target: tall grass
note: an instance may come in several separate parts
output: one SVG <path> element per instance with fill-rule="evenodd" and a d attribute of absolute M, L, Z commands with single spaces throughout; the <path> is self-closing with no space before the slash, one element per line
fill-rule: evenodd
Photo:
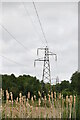
<path fill-rule="evenodd" d="M 55 92 L 48 93 L 48 97 L 44 96 L 44 99 L 41 95 L 40 91 L 38 91 L 39 97 L 37 101 L 35 94 L 34 96 L 29 95 L 31 94 L 30 93 L 29 91 L 27 97 L 22 95 L 20 92 L 19 97 L 16 98 L 16 100 L 13 100 L 13 93 L 11 92 L 9 93 L 7 89 L 6 91 L 6 103 L 3 103 L 2 110 L 2 118 L 68 118 L 72 119 L 73 118 L 77 119 L 80 118 L 80 96 L 76 95 L 77 96 L 73 95 L 75 96 L 69 95 L 71 96 L 66 96 L 66 97 L 65 99 L 61 93 L 58 94 Z M 1 92 L 3 93 L 2 96 L 4 96 L 3 94 L 5 93 Z"/>

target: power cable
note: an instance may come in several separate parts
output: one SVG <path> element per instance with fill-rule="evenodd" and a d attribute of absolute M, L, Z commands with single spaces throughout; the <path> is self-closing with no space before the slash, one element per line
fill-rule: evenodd
<path fill-rule="evenodd" d="M 33 0 L 33 5 L 38 19 L 41 29 L 44 39 L 48 47 L 48 43 L 44 32 L 43 29 L 41 22 L 39 17 L 38 12 L 36 8 L 36 6 L 34 2 Z"/>
<path fill-rule="evenodd" d="M 34 29 L 36 30 L 34 31 L 38 34 L 37 37 L 39 35 L 40 36 L 37 30 L 36 29 L 35 25 L 29 13 L 27 8 L 25 6 L 23 1 L 22 3 L 24 8 L 26 12 L 26 13 L 29 17 Z M 46 43 L 43 43 L 43 41 L 44 40 L 40 39 L 43 45 L 44 44 Z"/>
<path fill-rule="evenodd" d="M 13 33 L 11 33 L 1 24 L 0 24 L 2 27 L 13 39 L 17 41 L 17 43 L 19 43 L 23 48 L 27 50 L 27 48 L 19 41 L 11 34 Z"/>
<path fill-rule="evenodd" d="M 7 59 L 7 60 L 16 64 L 21 65 L 26 67 L 26 65 L 24 65 L 13 60 L 5 56 L 1 55 L 0 55 L 2 58 Z"/>

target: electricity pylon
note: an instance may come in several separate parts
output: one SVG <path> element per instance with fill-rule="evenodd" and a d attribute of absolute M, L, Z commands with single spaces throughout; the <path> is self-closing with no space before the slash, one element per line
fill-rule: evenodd
<path fill-rule="evenodd" d="M 35 59 L 34 64 L 35 67 L 35 62 L 38 61 L 43 61 L 44 62 L 43 69 L 43 73 L 42 78 L 43 82 L 47 82 L 50 83 L 51 86 L 51 79 L 50 66 L 49 56 L 52 55 L 56 56 L 55 57 L 56 62 L 57 60 L 57 55 L 52 52 L 50 52 L 48 47 L 47 46 L 44 48 L 38 48 L 37 51 L 37 56 L 39 52 L 39 50 L 44 50 L 45 54 L 43 58 L 41 58 Z M 50 89 L 51 91 L 51 88 Z"/>
<path fill-rule="evenodd" d="M 57 75 L 56 80 L 56 84 L 60 83 L 59 82 L 59 77 Z"/>

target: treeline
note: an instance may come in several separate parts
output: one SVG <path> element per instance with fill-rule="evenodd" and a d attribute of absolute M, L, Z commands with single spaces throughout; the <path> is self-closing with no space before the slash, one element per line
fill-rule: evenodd
<path fill-rule="evenodd" d="M 14 97 L 13 95 L 14 99 L 18 96 L 19 96 L 20 91 L 23 95 L 27 96 L 27 93 L 30 92 L 32 96 L 33 95 L 37 95 L 35 96 L 38 97 L 38 91 L 39 91 L 43 90 L 45 94 L 48 94 L 48 92 L 50 89 L 50 84 L 48 83 L 45 84 L 43 81 L 39 81 L 36 77 L 33 77 L 29 75 L 24 75 L 17 77 L 13 74 L 9 75 L 1 75 L 2 77 L 2 89 L 4 90 L 4 94 L 7 89 L 8 91 L 13 93 Z M 56 84 L 57 85 L 52 85 L 51 88 L 52 91 L 61 92 L 65 98 L 66 95 L 75 94 L 80 94 L 80 74 L 79 72 L 75 72 L 72 76 L 70 80 L 72 81 L 70 82 L 65 80 L 60 83 Z M 4 100 L 6 96 L 7 95 L 4 95 Z"/>
<path fill-rule="evenodd" d="M 54 87 L 56 87 L 56 91 L 59 92 L 59 91 L 63 93 L 63 95 L 66 95 L 64 96 L 72 94 L 73 96 L 74 94 L 77 95 L 75 94 L 80 95 L 80 72 L 76 71 L 77 72 L 73 73 L 70 79 L 70 82 L 65 80 L 60 83 L 62 84 L 58 84 Z"/>

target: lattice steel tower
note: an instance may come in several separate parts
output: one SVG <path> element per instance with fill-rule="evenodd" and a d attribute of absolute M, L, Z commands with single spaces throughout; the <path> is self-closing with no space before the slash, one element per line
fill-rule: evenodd
<path fill-rule="evenodd" d="M 45 51 L 44 62 L 43 71 L 42 80 L 45 82 L 50 82 L 51 85 L 51 77 L 50 68 L 49 55 L 49 50 L 47 46 L 46 45 Z"/>
<path fill-rule="evenodd" d="M 60 83 L 59 82 L 59 77 L 57 75 L 56 80 L 56 84 Z"/>
<path fill-rule="evenodd" d="M 38 61 L 43 61 L 44 63 L 43 69 L 43 73 L 42 78 L 43 82 L 47 82 L 50 83 L 51 86 L 51 78 L 50 65 L 49 56 L 51 55 L 55 55 L 55 59 L 57 62 L 57 55 L 52 52 L 50 52 L 48 47 L 47 46 L 44 48 L 38 48 L 37 51 L 37 56 L 39 52 L 39 50 L 44 50 L 45 54 L 43 58 L 41 58 L 35 59 L 34 64 L 35 67 L 35 62 Z"/>

